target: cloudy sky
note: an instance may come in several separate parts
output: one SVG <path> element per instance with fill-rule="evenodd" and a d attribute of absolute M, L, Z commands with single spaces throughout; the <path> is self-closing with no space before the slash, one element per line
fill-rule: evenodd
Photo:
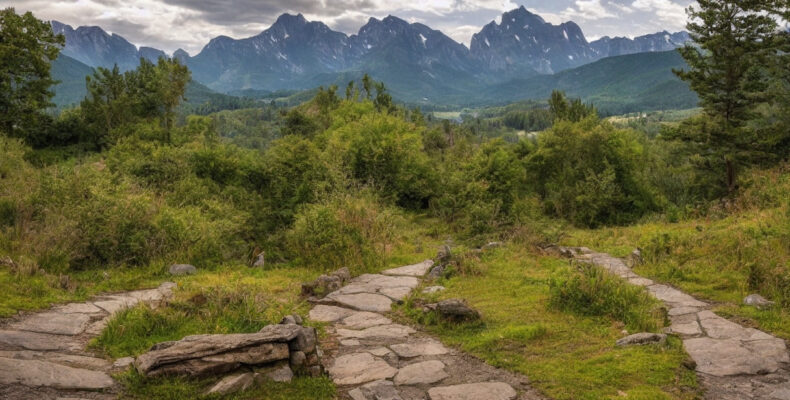
<path fill-rule="evenodd" d="M 504 12 L 522 5 L 554 24 L 570 20 L 579 24 L 590 40 L 606 35 L 631 37 L 663 30 L 677 31 L 683 29 L 686 19 L 684 8 L 696 0 L 14 0 L 0 0 L 0 7 L 13 7 L 19 11 L 33 11 L 39 18 L 49 20 L 53 19 L 73 26 L 96 25 L 123 36 L 136 45 L 160 48 L 170 53 L 180 47 L 195 55 L 211 38 L 222 35 L 240 38 L 254 35 L 265 29 L 283 12 L 302 13 L 310 20 L 321 20 L 334 29 L 353 34 L 371 17 L 382 18 L 391 14 L 412 22 L 421 22 L 450 36 L 456 40 L 468 45 L 472 35 Z"/>

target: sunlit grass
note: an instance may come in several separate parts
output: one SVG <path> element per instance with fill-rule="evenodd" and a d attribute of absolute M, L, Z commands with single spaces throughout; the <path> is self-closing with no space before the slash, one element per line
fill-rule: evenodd
<path fill-rule="evenodd" d="M 483 314 L 482 322 L 465 324 L 433 323 L 430 317 L 424 318 L 420 309 L 407 306 L 402 309 L 404 318 L 427 323 L 426 328 L 439 335 L 444 342 L 480 357 L 493 365 L 524 374 L 529 377 L 532 385 L 551 398 L 570 399 L 636 398 L 643 399 L 691 399 L 698 395 L 695 373 L 681 365 L 687 357 L 679 340 L 671 337 L 666 346 L 616 348 L 613 343 L 623 335 L 624 323 L 605 316 L 596 317 L 561 311 L 550 305 L 549 281 L 555 274 L 568 272 L 567 260 L 538 256 L 523 248 L 509 245 L 504 248 L 485 253 L 481 260 L 467 259 L 466 274 L 459 273 L 443 282 L 448 289 L 429 299 L 462 297 Z"/>

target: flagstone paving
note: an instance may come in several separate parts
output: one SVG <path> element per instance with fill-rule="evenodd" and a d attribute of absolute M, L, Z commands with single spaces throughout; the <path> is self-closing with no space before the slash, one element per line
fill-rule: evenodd
<path fill-rule="evenodd" d="M 790 400 L 790 357 L 784 340 L 757 329 L 745 327 L 710 312 L 711 305 L 670 286 L 656 283 L 633 272 L 623 261 L 608 254 L 595 252 L 587 248 L 560 248 L 560 253 L 571 256 L 577 260 L 600 266 L 628 281 L 646 288 L 652 295 L 666 304 L 671 324 L 666 331 L 680 337 L 683 341 L 685 349 L 696 365 L 696 371 L 706 389 L 706 398 L 718 400 L 764 399 L 769 400 Z"/>
<path fill-rule="evenodd" d="M 56 306 L 47 311 L 27 314 L 0 322 L 0 399 L 41 400 L 70 398 L 101 399 L 114 399 L 118 387 L 109 374 L 124 368 L 130 363 L 117 363 L 96 357 L 84 348 L 89 340 L 99 334 L 113 313 L 143 302 L 156 306 L 170 297 L 175 283 L 167 282 L 154 289 L 136 291 L 119 294 L 100 296 L 90 301 Z"/>
<path fill-rule="evenodd" d="M 395 323 L 385 315 L 394 303 L 403 299 L 419 286 L 420 280 L 434 263 L 427 260 L 421 263 L 387 270 L 380 274 L 366 274 L 351 280 L 347 285 L 321 299 L 308 314 L 310 319 L 331 324 L 327 328 L 328 336 L 321 342 L 324 353 L 323 363 L 336 385 L 341 399 L 364 400 L 521 400 L 543 399 L 529 385 L 526 377 L 495 368 L 472 356 L 446 347 L 436 339 L 411 327 Z"/>

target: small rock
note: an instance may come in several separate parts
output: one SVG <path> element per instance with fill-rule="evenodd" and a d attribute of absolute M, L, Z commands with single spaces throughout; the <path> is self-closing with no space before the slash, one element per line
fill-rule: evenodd
<path fill-rule="evenodd" d="M 316 346 L 316 333 L 315 328 L 309 327 L 303 327 L 294 339 L 290 341 L 289 345 L 289 349 L 303 352 L 306 354 L 314 351 Z"/>
<path fill-rule="evenodd" d="M 262 253 L 258 254 L 255 260 L 252 265 L 252 267 L 259 268 L 263 268 L 265 265 L 265 252 L 260 252 Z"/>
<path fill-rule="evenodd" d="M 291 382 L 294 376 L 293 372 L 288 365 L 281 365 L 283 366 L 276 367 L 268 371 L 259 373 L 258 376 L 267 378 L 273 381 L 278 382 Z"/>
<path fill-rule="evenodd" d="M 638 248 L 634 250 L 626 257 L 626 264 L 630 267 L 632 268 L 636 266 L 644 264 L 644 258 L 643 260 L 641 249 Z"/>
<path fill-rule="evenodd" d="M 343 346 L 350 346 L 348 347 L 354 346 L 358 346 L 360 345 L 360 341 L 355 339 L 348 339 L 346 340 L 341 340 L 340 343 Z"/>
<path fill-rule="evenodd" d="M 452 255 L 450 246 L 446 244 L 443 244 L 439 249 L 436 259 L 437 263 L 441 263 L 448 260 Z"/>
<path fill-rule="evenodd" d="M 439 312 L 440 315 L 445 318 L 458 321 L 469 320 L 477 320 L 480 316 L 478 312 L 467 305 L 465 301 L 461 299 L 446 299 L 448 300 L 443 300 L 436 304 L 426 306 L 430 309 L 434 309 Z"/>
<path fill-rule="evenodd" d="M 228 394 L 243 391 L 249 388 L 254 382 L 254 373 L 243 373 L 243 374 L 227 376 L 221 380 L 210 389 L 206 394 Z"/>
<path fill-rule="evenodd" d="M 636 345 L 655 344 L 653 343 L 663 344 L 666 340 L 666 334 L 660 334 L 644 332 L 645 333 L 639 333 L 627 336 L 616 341 L 616 346 L 620 347 Z"/>
<path fill-rule="evenodd" d="M 439 279 L 440 278 L 444 275 L 445 267 L 444 265 L 438 265 L 434 267 L 433 267 L 429 273 L 428 275 L 428 279 L 433 280 Z"/>
<path fill-rule="evenodd" d="M 423 289 L 422 292 L 424 294 L 430 294 L 437 293 L 446 289 L 445 287 L 441 286 L 431 286 Z"/>
<path fill-rule="evenodd" d="M 290 353 L 290 364 L 291 368 L 298 371 L 304 367 L 306 363 L 306 356 L 304 352 L 300 351 L 294 351 Z"/>
<path fill-rule="evenodd" d="M 377 313 L 363 311 L 359 311 L 345 318 L 341 321 L 343 326 L 352 329 L 366 329 L 375 326 L 392 324 L 391 320 Z"/>
<path fill-rule="evenodd" d="M 759 309 L 767 308 L 773 306 L 775 303 L 772 301 L 770 301 L 758 294 L 752 294 L 744 298 L 744 304 L 748 305 L 753 306 Z"/>
<path fill-rule="evenodd" d="M 176 276 L 189 275 L 196 273 L 197 269 L 193 265 L 187 264 L 172 264 L 169 269 L 169 273 Z"/>
<path fill-rule="evenodd" d="M 487 250 L 500 247 L 502 246 L 502 243 L 497 241 L 492 241 L 494 242 L 490 242 L 480 248 L 483 250 Z"/>
<path fill-rule="evenodd" d="M 302 325 L 303 321 L 302 317 L 296 314 L 295 314 L 284 316 L 280 323 L 281 324 L 289 324 Z"/>
<path fill-rule="evenodd" d="M 135 360 L 134 357 L 124 357 L 119 359 L 118 359 L 113 363 L 112 367 L 115 369 L 125 369 L 134 363 Z"/>

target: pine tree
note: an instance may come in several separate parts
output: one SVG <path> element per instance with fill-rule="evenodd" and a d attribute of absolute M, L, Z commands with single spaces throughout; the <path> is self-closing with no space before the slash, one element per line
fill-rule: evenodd
<path fill-rule="evenodd" d="M 698 7 L 688 7 L 689 22 L 687 26 L 693 42 L 680 49 L 681 54 L 689 66 L 687 70 L 673 71 L 697 93 L 705 113 L 715 127 L 704 134 L 697 130 L 676 130 L 669 138 L 695 143 L 701 157 L 715 159 L 707 163 L 713 166 L 723 164 L 727 192 L 732 193 L 736 187 L 736 166 L 753 156 L 758 138 L 744 126 L 755 116 L 756 105 L 765 101 L 767 85 L 764 75 L 764 67 L 771 53 L 772 37 L 777 27 L 776 21 L 766 10 L 772 7 L 781 7 L 782 0 L 698 0 Z"/>
<path fill-rule="evenodd" d="M 49 88 L 56 83 L 50 76 L 50 62 L 56 59 L 66 39 L 61 35 L 55 35 L 48 23 L 39 20 L 30 12 L 18 16 L 13 8 L 0 9 L 0 131 L 12 136 L 23 136 L 36 128 L 41 120 L 43 110 L 53 105 L 50 100 L 54 94 Z"/>

